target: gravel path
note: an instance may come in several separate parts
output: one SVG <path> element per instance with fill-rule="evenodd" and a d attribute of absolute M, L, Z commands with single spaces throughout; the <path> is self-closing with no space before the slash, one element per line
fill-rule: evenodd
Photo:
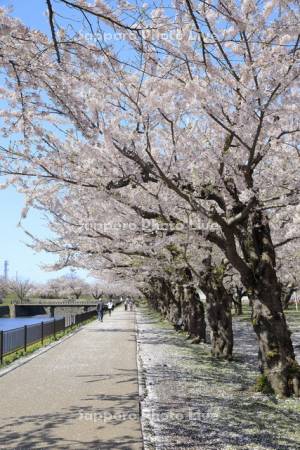
<path fill-rule="evenodd" d="M 234 362 L 223 362 L 215 360 L 210 356 L 210 348 L 207 344 L 192 345 L 181 335 L 175 332 L 169 324 L 160 321 L 157 314 L 142 307 L 137 315 L 138 331 L 139 365 L 143 384 L 142 419 L 146 450 L 154 449 L 159 450 L 183 449 L 204 450 L 208 449 L 219 450 L 251 449 L 260 450 L 300 450 L 300 401 L 295 399 L 281 400 L 250 391 L 257 376 L 257 347 L 256 340 L 249 323 L 245 321 L 234 321 L 234 328 L 236 348 Z M 299 349 L 300 338 L 298 322 L 298 328 L 293 324 L 295 343 Z"/>
<path fill-rule="evenodd" d="M 134 314 L 117 309 L 112 314 L 111 318 L 105 315 L 103 323 L 96 321 L 85 326 L 76 334 L 55 347 L 0 378 L 0 448 L 39 449 L 45 448 L 64 449 L 138 450 L 142 449 L 139 415 L 136 358 L 136 346 Z"/>

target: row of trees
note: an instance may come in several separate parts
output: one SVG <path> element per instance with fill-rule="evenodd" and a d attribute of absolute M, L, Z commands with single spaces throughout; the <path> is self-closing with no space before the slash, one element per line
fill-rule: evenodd
<path fill-rule="evenodd" d="M 98 282 L 88 283 L 82 279 L 72 274 L 52 279 L 45 283 L 34 283 L 27 279 L 22 279 L 10 280 L 0 279 L 0 300 L 2 300 L 6 297 L 11 294 L 19 300 L 24 301 L 32 299 L 30 298 L 49 299 L 69 299 L 92 298 L 96 300 L 111 295 L 119 295 L 124 290 L 115 286 L 111 286 L 104 282 Z"/>
<path fill-rule="evenodd" d="M 231 306 L 233 300 L 238 307 L 241 292 L 247 292 L 252 308 L 252 324 L 258 340 L 260 365 L 275 392 L 281 395 L 299 394 L 300 374 L 283 308 L 291 290 L 298 287 L 299 239 L 299 116 L 299 65 L 298 3 L 273 0 L 268 2 L 240 1 L 167 1 L 155 6 L 117 0 L 112 7 L 100 0 L 92 4 L 87 1 L 57 0 L 60 17 L 70 14 L 70 26 L 60 23 L 51 1 L 47 1 L 51 37 L 25 26 L 1 10 L 1 64 L 5 84 L 1 91 L 3 132 L 11 141 L 1 149 L 1 172 L 27 196 L 23 217 L 31 206 L 47 213 L 50 228 L 56 237 L 46 240 L 31 235 L 35 250 L 45 250 L 59 255 L 55 269 L 67 266 L 87 268 L 93 275 L 106 274 L 110 280 L 122 282 L 134 293 L 141 292 L 167 317 L 176 324 L 181 319 L 187 331 L 197 340 L 205 339 L 205 310 L 196 293 L 199 286 L 207 297 L 207 319 L 212 330 L 212 351 L 215 356 L 231 358 L 233 346 Z M 115 40 L 105 40 L 105 32 L 109 29 L 115 33 Z M 71 25 L 81 20 L 80 31 Z"/>

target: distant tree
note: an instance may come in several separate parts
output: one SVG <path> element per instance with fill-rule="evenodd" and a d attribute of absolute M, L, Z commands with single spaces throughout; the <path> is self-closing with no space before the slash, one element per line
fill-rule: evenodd
<path fill-rule="evenodd" d="M 90 292 L 89 285 L 85 281 L 80 279 L 76 274 L 72 273 L 70 274 L 55 278 L 48 281 L 45 285 L 40 287 L 40 296 L 43 298 L 55 299 L 73 297 L 79 299 L 82 295 Z"/>
<path fill-rule="evenodd" d="M 60 277 L 58 278 L 52 279 L 47 282 L 42 293 L 41 294 L 42 297 L 52 299 L 65 297 L 66 287 L 66 282 L 65 277 Z"/>
<path fill-rule="evenodd" d="M 103 286 L 100 285 L 96 283 L 92 285 L 91 285 L 90 289 L 90 293 L 92 297 L 96 300 L 99 300 L 103 294 Z"/>
<path fill-rule="evenodd" d="M 32 283 L 27 279 L 21 279 L 17 278 L 16 280 L 12 281 L 9 282 L 9 290 L 15 294 L 19 300 L 23 301 L 28 300 L 28 296 L 31 291 L 32 291 L 33 287 Z"/>
<path fill-rule="evenodd" d="M 89 291 L 89 285 L 83 280 L 77 276 L 75 272 L 71 272 L 69 275 L 65 276 L 66 288 L 68 295 L 72 297 L 75 297 L 75 299 L 79 299 L 82 295 L 88 293 Z"/>

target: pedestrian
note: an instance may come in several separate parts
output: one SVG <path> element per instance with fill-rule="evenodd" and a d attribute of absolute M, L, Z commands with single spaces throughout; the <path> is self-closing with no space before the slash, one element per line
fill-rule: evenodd
<path fill-rule="evenodd" d="M 112 300 L 109 300 L 108 304 L 107 304 L 109 315 L 110 316 L 111 316 L 111 312 L 113 308 L 113 304 Z"/>
<path fill-rule="evenodd" d="M 124 304 L 124 308 L 126 312 L 128 308 L 128 301 L 126 297 Z"/>
<path fill-rule="evenodd" d="M 102 301 L 101 299 L 97 304 L 97 308 L 98 320 L 102 322 L 103 322 L 104 306 L 103 302 Z"/>
<path fill-rule="evenodd" d="M 129 301 L 129 308 L 131 312 L 133 309 L 133 302 L 131 298 Z"/>

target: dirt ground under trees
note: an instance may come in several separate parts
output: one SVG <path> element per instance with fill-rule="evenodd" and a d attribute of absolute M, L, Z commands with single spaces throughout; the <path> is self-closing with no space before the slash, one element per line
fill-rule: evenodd
<path fill-rule="evenodd" d="M 294 398 L 280 400 L 273 396 L 254 392 L 253 387 L 259 374 L 257 366 L 257 343 L 249 321 L 249 313 L 234 320 L 234 333 L 235 341 L 234 360 L 230 362 L 214 360 L 210 354 L 210 346 L 206 344 L 190 344 L 184 335 L 174 331 L 171 325 L 161 320 L 159 315 L 145 307 L 141 307 L 137 315 L 139 360 L 144 399 L 142 403 L 144 436 L 146 450 L 155 449 L 159 450 L 182 449 L 204 450 L 208 449 L 229 450 L 241 449 L 270 450 L 293 450 L 300 449 L 300 401 Z M 294 313 L 290 312 L 288 316 L 298 360 L 300 360 L 300 312 Z"/>

